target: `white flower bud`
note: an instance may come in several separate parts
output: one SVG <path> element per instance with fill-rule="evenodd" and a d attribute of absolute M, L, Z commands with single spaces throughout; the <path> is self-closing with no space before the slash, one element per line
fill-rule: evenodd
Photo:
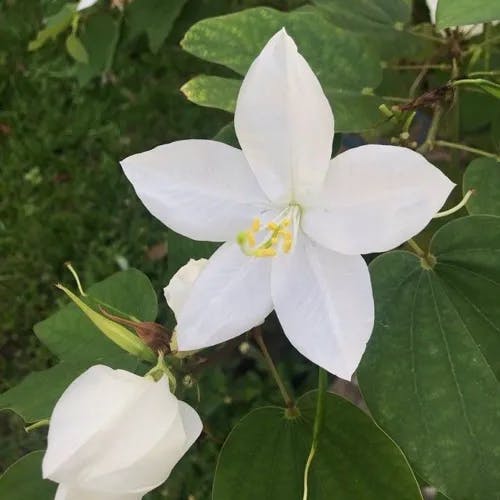
<path fill-rule="evenodd" d="M 48 435 L 48 447 L 42 463 L 43 477 L 60 483 L 55 500 L 139 500 L 147 493 L 165 481 L 173 468 L 201 433 L 202 424 L 196 411 L 184 402 L 178 400 L 170 391 L 166 377 L 162 377 L 158 382 L 138 376 L 123 370 L 114 370 L 101 364 L 90 368 L 70 384 L 57 403 L 52 413 Z"/>
<path fill-rule="evenodd" d="M 190 259 L 189 262 L 179 269 L 173 276 L 168 284 L 164 289 L 164 294 L 167 302 L 178 320 L 181 311 L 188 297 L 194 283 L 206 265 L 208 261 L 207 259 Z"/>

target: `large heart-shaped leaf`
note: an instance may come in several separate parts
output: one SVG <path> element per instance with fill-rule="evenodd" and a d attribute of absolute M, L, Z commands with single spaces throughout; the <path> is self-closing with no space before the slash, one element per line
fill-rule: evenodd
<path fill-rule="evenodd" d="M 375 89 L 381 81 L 382 73 L 379 58 L 371 48 L 358 37 L 331 24 L 315 9 L 300 10 L 287 13 L 263 7 L 200 21 L 190 28 L 181 43 L 185 50 L 205 60 L 224 65 L 243 76 L 267 41 L 284 26 L 296 42 L 301 52 L 316 73 L 334 110 L 337 131 L 354 131 L 373 127 L 380 118 L 377 108 L 379 101 L 375 97 L 367 95 L 369 89 Z M 215 80 L 204 78 L 184 87 L 190 99 L 201 104 L 228 110 L 232 108 L 237 87 L 234 81 Z M 231 89 L 230 100 L 225 94 L 227 87 Z"/>
<path fill-rule="evenodd" d="M 464 175 L 463 184 L 464 192 L 474 188 L 475 193 L 468 202 L 467 207 L 470 214 L 488 214 L 500 216 L 500 162 L 493 159 L 485 158 L 479 158 L 472 161 L 469 165 Z"/>
<path fill-rule="evenodd" d="M 496 496 L 500 482 L 500 396 L 498 378 L 500 371 L 500 218 L 493 216 L 468 216 L 450 222 L 438 230 L 431 242 L 430 251 L 434 257 L 423 263 L 412 253 L 399 251 L 388 253 L 376 258 L 370 265 L 376 306 L 376 326 L 359 370 L 359 382 L 369 408 L 376 420 L 400 445 L 418 474 L 454 500 L 482 500 Z"/>
<path fill-rule="evenodd" d="M 421 500 L 420 490 L 403 454 L 394 442 L 361 410 L 337 395 L 328 394 L 326 399 L 324 421 L 318 448 L 311 467 L 309 477 L 309 500 L 330 500 L 335 498 L 345 500 L 378 500 L 382 498 L 404 500 Z M 252 500 L 257 499 L 302 500 L 304 467 L 310 450 L 315 409 L 315 392 L 306 395 L 298 401 L 301 417 L 291 419 L 286 417 L 283 408 L 269 407 L 255 410 L 242 419 L 229 435 L 219 457 L 213 488 L 213 500 Z"/>
<path fill-rule="evenodd" d="M 73 304 L 69 304 L 45 320 L 35 325 L 34 330 L 38 338 L 56 355 L 62 360 L 74 363 L 101 362 L 111 359 L 115 359 L 124 353 L 121 349 L 101 333 L 79 308 Z M 157 298 L 149 280 L 144 274 L 134 269 L 130 269 L 113 275 L 106 279 L 90 287 L 87 292 L 90 296 L 100 300 L 110 312 L 120 311 L 143 321 L 153 321 L 157 314 Z"/>
<path fill-rule="evenodd" d="M 190 101 L 202 106 L 220 109 L 234 113 L 239 90 L 241 85 L 241 80 L 208 75 L 199 75 L 190 80 L 180 89 Z"/>
<path fill-rule="evenodd" d="M 41 467 L 44 451 L 35 451 L 24 456 L 8 468 L 0 478 L 0 499 L 5 500 L 53 500 L 55 495 L 56 488 L 56 484 L 42 479 L 41 471 Z"/>
<path fill-rule="evenodd" d="M 441 29 L 448 27 L 486 22 L 500 19 L 500 2 L 497 0 L 474 0 L 474 3 L 469 0 L 439 0 L 436 17 L 436 21 L 437 27 Z"/>
<path fill-rule="evenodd" d="M 404 29 L 411 21 L 412 0 L 350 0 L 347 8 L 345 0 L 313 0 L 313 2 L 331 23 L 343 29 L 351 31 L 363 37 L 364 43 L 368 46 L 376 48 L 384 62 L 393 59 L 410 58 L 414 60 L 424 60 L 432 55 L 432 44 L 411 31 Z"/>
<path fill-rule="evenodd" d="M 411 20 L 411 0 L 350 0 L 348 7 L 345 0 L 313 0 L 314 4 L 323 9 L 330 14 L 331 20 L 343 28 L 354 31 L 363 32 L 379 32 L 384 36 L 389 30 L 397 28 L 400 29 Z"/>

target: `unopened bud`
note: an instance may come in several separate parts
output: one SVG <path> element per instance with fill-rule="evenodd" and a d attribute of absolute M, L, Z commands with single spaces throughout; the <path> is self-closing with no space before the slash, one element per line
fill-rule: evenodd
<path fill-rule="evenodd" d="M 102 307 L 100 307 L 101 312 L 108 318 L 120 324 L 133 328 L 140 339 L 152 350 L 157 353 L 161 352 L 167 355 L 170 351 L 170 338 L 171 336 L 166 328 L 159 324 L 154 322 L 144 322 L 128 320 L 124 318 L 111 314 Z"/>
<path fill-rule="evenodd" d="M 155 357 L 153 353 L 143 342 L 143 341 L 126 328 L 118 323 L 97 312 L 81 299 L 68 289 L 57 283 L 56 287 L 63 291 L 80 309 L 92 322 L 100 331 L 116 344 L 123 349 L 131 354 L 148 361 L 154 361 Z"/>

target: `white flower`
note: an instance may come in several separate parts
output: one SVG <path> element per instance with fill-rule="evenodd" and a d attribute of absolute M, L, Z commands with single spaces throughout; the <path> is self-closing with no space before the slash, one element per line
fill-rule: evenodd
<path fill-rule="evenodd" d="M 201 432 L 202 424 L 195 410 L 175 397 L 170 391 L 166 377 L 162 377 L 158 382 L 121 370 L 114 370 L 101 364 L 90 368 L 69 385 L 57 403 L 52 413 L 48 435 L 48 447 L 43 460 L 43 477 L 59 483 L 55 500 L 139 500 L 148 492 L 164 482 L 177 462 L 194 442 Z"/>
<path fill-rule="evenodd" d="M 482 34 L 484 30 L 484 24 L 476 24 L 474 25 L 464 25 L 459 27 L 460 31 L 469 38 Z M 440 0 L 426 0 L 427 6 L 429 10 L 430 17 L 432 24 L 436 24 L 436 17 L 438 2 Z M 492 23 L 494 25 L 498 24 L 498 20 Z"/>
<path fill-rule="evenodd" d="M 79 11 L 86 9 L 92 6 L 98 2 L 98 0 L 80 0 L 77 6 L 76 10 Z"/>
<path fill-rule="evenodd" d="M 202 270 L 206 267 L 208 260 L 206 259 L 190 259 L 188 263 L 181 267 L 174 275 L 164 289 L 164 296 L 170 308 L 174 313 L 177 320 L 180 316 L 181 310 L 186 302 L 193 286 L 196 280 L 199 276 Z"/>
<path fill-rule="evenodd" d="M 235 113 L 235 127 L 242 151 L 214 141 L 192 140 L 174 142 L 128 158 L 122 162 L 123 169 L 142 201 L 152 214 L 174 230 L 196 240 L 227 241 L 214 254 L 195 283 L 178 319 L 178 343 L 181 350 L 199 349 L 228 340 L 259 324 L 274 308 L 289 340 L 304 356 L 333 373 L 348 380 L 356 369 L 372 331 L 374 316 L 372 291 L 367 266 L 360 254 L 386 251 L 399 245 L 423 229 L 443 204 L 454 185 L 422 156 L 409 149 L 391 146 L 369 145 L 350 150 L 330 160 L 334 128 L 332 111 L 317 79 L 284 28 L 271 39 L 249 69 L 241 87 Z"/>

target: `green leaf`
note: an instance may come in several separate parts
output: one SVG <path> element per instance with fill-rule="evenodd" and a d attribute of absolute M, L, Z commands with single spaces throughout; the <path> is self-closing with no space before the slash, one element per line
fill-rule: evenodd
<path fill-rule="evenodd" d="M 464 193 L 471 189 L 476 191 L 467 204 L 468 211 L 472 214 L 487 214 L 500 216 L 500 162 L 493 159 L 485 158 L 479 158 L 472 161 L 469 165 L 464 175 L 463 182 Z"/>
<path fill-rule="evenodd" d="M 404 500 L 421 500 L 420 490 L 404 456 L 394 442 L 362 411 L 337 395 L 328 393 L 325 404 L 325 416 L 317 452 L 312 463 L 309 476 L 309 500 L 330 500 L 336 498 L 344 500 L 378 500 L 382 498 Z M 314 392 L 305 395 L 297 402 L 301 412 L 301 417 L 293 419 L 286 418 L 283 408 L 269 407 L 255 410 L 242 419 L 229 435 L 219 456 L 213 488 L 213 500 L 253 500 L 257 499 L 302 500 L 304 468 L 311 444 L 316 398 Z"/>
<path fill-rule="evenodd" d="M 466 135 L 476 131 L 481 133 L 481 129 L 487 127 L 489 123 L 493 121 L 495 114 L 500 113 L 500 100 L 496 99 L 490 94 L 482 92 L 471 91 L 460 92 L 459 100 L 460 104 L 459 110 L 460 114 L 460 124 L 462 132 Z"/>
<path fill-rule="evenodd" d="M 55 14 L 47 18 L 45 23 L 46 27 L 39 31 L 36 38 L 28 44 L 28 51 L 34 51 L 40 49 L 45 43 L 51 39 L 55 39 L 58 35 L 70 26 L 76 13 L 76 3 L 67 3 Z"/>
<path fill-rule="evenodd" d="M 298 10 L 286 13 L 263 7 L 246 10 L 233 14 L 202 20 L 190 28 L 181 43 L 184 49 L 197 57 L 226 66 L 241 75 L 245 74 L 250 65 L 269 39 L 284 26 L 297 43 L 300 51 L 317 75 L 332 105 L 335 115 L 337 131 L 357 131 L 373 127 L 380 118 L 377 109 L 377 98 L 365 95 L 367 89 L 375 89 L 381 81 L 382 75 L 380 60 L 376 53 L 359 38 L 329 23 L 317 9 Z M 234 96 L 236 84 L 232 81 L 203 79 L 187 85 L 197 89 L 192 95 L 206 105 L 228 109 Z M 229 99 L 224 94 L 224 90 L 230 87 L 233 93 Z M 215 102 L 215 96 L 222 96 L 220 101 Z M 214 85 L 221 86 L 216 90 Z"/>
<path fill-rule="evenodd" d="M 436 24 L 438 29 L 456 26 L 488 22 L 500 19 L 500 2 L 497 0 L 475 0 L 471 4 L 471 0 L 439 0 L 436 17 Z"/>
<path fill-rule="evenodd" d="M 182 86 L 181 90 L 188 100 L 202 106 L 210 107 L 224 110 L 233 113 L 235 109 L 236 101 L 241 84 L 241 80 L 205 75 L 200 75 L 195 77 Z"/>
<path fill-rule="evenodd" d="M 338 26 L 351 31 L 372 33 L 377 32 L 383 36 L 389 32 L 389 30 L 400 29 L 411 21 L 411 0 L 350 0 L 347 9 L 345 0 L 313 0 L 314 4 L 328 13 L 331 22 Z"/>
<path fill-rule="evenodd" d="M 500 154 L 500 105 L 499 105 L 493 117 L 491 127 L 491 134 L 494 147 L 497 153 Z"/>
<path fill-rule="evenodd" d="M 66 48 L 69 55 L 76 61 L 84 64 L 88 64 L 89 58 L 88 53 L 80 40 L 73 32 L 66 38 Z"/>
<path fill-rule="evenodd" d="M 496 496 L 500 482 L 500 434 L 500 405 L 498 377 L 500 373 L 500 303 L 498 299 L 500 292 L 500 218 L 492 216 L 468 216 L 448 223 L 437 231 L 431 242 L 430 251 L 437 259 L 433 269 L 424 269 L 418 257 L 409 252 L 395 251 L 376 258 L 370 266 L 376 306 L 376 326 L 358 372 L 358 379 L 367 404 L 375 419 L 401 446 L 417 474 L 455 500 L 482 500 Z"/>
<path fill-rule="evenodd" d="M 157 52 L 170 32 L 175 20 L 179 15 L 187 0 L 135 0 L 127 7 L 126 18 L 131 28 L 132 36 L 145 32 L 148 38 L 150 49 L 153 53 Z"/>
<path fill-rule="evenodd" d="M 89 362 L 94 363 L 98 360 L 114 359 L 124 354 L 121 349 L 101 333 L 79 308 L 73 304 L 69 304 L 45 320 L 35 325 L 34 330 L 39 339 L 55 354 L 62 360 L 77 363 Z M 157 298 L 149 280 L 145 275 L 133 268 L 116 274 L 90 287 L 86 292 L 106 304 L 110 312 L 117 310 L 144 321 L 153 321 L 157 314 Z"/>
<path fill-rule="evenodd" d="M 10 409 L 23 418 L 26 423 L 35 422 L 49 417 L 56 402 L 62 393 L 71 382 L 88 367 L 87 364 L 81 364 L 61 363 L 49 369 L 39 372 L 34 372 L 30 374 L 18 385 L 0 395 L 0 410 Z"/>
<path fill-rule="evenodd" d="M 102 361 L 108 366 L 134 371 L 138 366 L 138 360 L 126 354 L 122 354 L 114 359 L 108 358 L 104 360 L 97 359 L 92 362 L 88 361 L 79 363 L 62 362 L 47 370 L 31 373 L 16 386 L 0 395 L 0 410 L 11 410 L 20 416 L 26 423 L 30 423 L 49 418 L 56 402 L 69 384 L 89 367 Z"/>
<path fill-rule="evenodd" d="M 47 480 L 42 479 L 41 471 L 41 467 L 44 451 L 34 451 L 21 458 L 7 469 L 0 478 L 0 497 L 4 500 L 53 500 L 55 495 L 57 485 Z"/>
<path fill-rule="evenodd" d="M 231 146 L 241 149 L 239 143 L 234 126 L 234 122 L 230 122 L 221 129 L 219 131 L 212 139 L 216 141 L 222 142 Z"/>
<path fill-rule="evenodd" d="M 114 56 L 119 36 L 119 24 L 110 14 L 100 13 L 90 17 L 83 27 L 81 34 L 81 40 L 85 48 L 88 55 L 88 64 L 78 64 L 76 74 L 81 85 L 85 85 L 93 78 L 111 69 Z"/>
<path fill-rule="evenodd" d="M 483 92 L 491 95 L 500 100 L 500 84 L 498 84 L 489 80 L 483 79 L 477 78 L 479 79 L 469 79 L 455 80 L 452 84 L 452 86 L 464 86 L 469 87 L 480 90 Z"/>

